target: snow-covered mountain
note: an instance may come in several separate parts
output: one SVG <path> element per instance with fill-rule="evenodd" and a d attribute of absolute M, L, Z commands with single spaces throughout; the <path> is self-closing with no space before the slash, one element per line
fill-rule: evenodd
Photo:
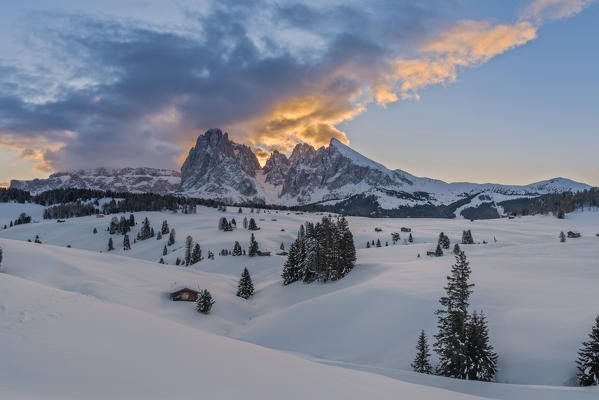
<path fill-rule="evenodd" d="M 180 172 L 166 169 L 144 168 L 125 168 L 119 169 L 99 168 L 97 169 L 54 173 L 47 179 L 19 180 L 11 180 L 10 187 L 28 191 L 35 195 L 48 190 L 66 188 L 76 188 L 123 192 L 133 192 L 140 193 L 145 192 L 163 194 L 174 192 L 180 186 Z"/>
<path fill-rule="evenodd" d="M 298 144 L 289 157 L 276 151 L 271 154 L 264 167 L 260 167 L 257 158 L 250 148 L 231 141 L 227 134 L 216 128 L 200 136 L 182 167 L 180 192 L 204 198 L 214 198 L 231 202 L 253 202 L 284 205 L 320 204 L 333 206 L 341 210 L 366 213 L 379 212 L 400 216 L 449 216 L 468 208 L 482 209 L 487 217 L 496 216 L 502 211 L 496 204 L 510 200 L 537 197 L 544 194 L 588 189 L 588 185 L 563 178 L 557 178 L 522 186 L 491 184 L 459 183 L 447 183 L 439 180 L 417 177 L 401 170 L 391 170 L 371 160 L 335 139 L 331 139 L 329 146 L 316 149 L 305 143 Z"/>

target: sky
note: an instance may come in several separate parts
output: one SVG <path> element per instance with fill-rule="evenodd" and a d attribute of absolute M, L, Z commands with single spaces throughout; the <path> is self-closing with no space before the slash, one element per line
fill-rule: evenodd
<path fill-rule="evenodd" d="M 318 146 L 327 145 L 332 136 L 388 167 L 443 180 L 521 184 L 561 176 L 599 186 L 599 76 L 599 3 L 592 0 L 471 0 L 277 1 L 105 0 L 101 2 L 22 0 L 18 2 L 0 2 L 0 185 L 15 179 L 45 178 L 52 172 L 84 168 L 142 166 L 178 169 L 198 135 L 215 126 L 229 132 L 233 140 L 250 145 L 263 162 L 273 149 L 288 153 L 298 141 Z"/>

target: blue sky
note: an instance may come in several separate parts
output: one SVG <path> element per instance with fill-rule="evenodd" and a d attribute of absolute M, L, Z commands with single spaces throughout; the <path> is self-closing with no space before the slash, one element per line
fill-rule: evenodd
<path fill-rule="evenodd" d="M 388 167 L 449 181 L 493 182 L 519 184 L 560 176 L 599 186 L 599 120 L 597 116 L 599 85 L 599 5 L 587 0 L 475 1 L 441 0 L 424 3 L 416 1 L 334 2 L 164 2 L 146 0 L 89 2 L 71 1 L 23 1 L 0 4 L 0 183 L 13 178 L 43 177 L 56 170 L 104 166 L 151 166 L 176 168 L 196 136 L 212 126 L 227 130 L 235 140 L 252 145 L 264 158 L 272 148 L 287 152 L 299 140 L 322 146 L 333 136 Z"/>

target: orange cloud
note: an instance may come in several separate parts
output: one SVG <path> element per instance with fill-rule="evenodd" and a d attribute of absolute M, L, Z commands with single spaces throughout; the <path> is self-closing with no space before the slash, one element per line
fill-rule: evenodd
<path fill-rule="evenodd" d="M 9 132 L 0 132 L 0 148 L 2 148 L 18 154 L 20 158 L 33 162 L 35 165 L 34 170 L 40 172 L 50 172 L 54 170 L 51 162 L 47 157 L 49 153 L 57 151 L 64 147 L 65 143 L 52 140 L 43 136 L 31 137 L 21 137 Z M 65 131 L 60 133 L 64 138 L 72 137 L 74 133 L 70 131 Z"/>
<path fill-rule="evenodd" d="M 423 45 L 421 49 L 423 57 L 412 59 L 398 59 L 392 62 L 394 73 L 391 78 L 396 82 L 392 83 L 397 86 L 402 98 L 418 98 L 418 90 L 430 85 L 456 81 L 458 67 L 478 66 L 485 63 L 495 56 L 522 45 L 536 38 L 537 30 L 530 22 L 524 21 L 511 24 L 499 24 L 495 25 L 487 21 L 462 21 L 444 32 L 437 38 Z"/>

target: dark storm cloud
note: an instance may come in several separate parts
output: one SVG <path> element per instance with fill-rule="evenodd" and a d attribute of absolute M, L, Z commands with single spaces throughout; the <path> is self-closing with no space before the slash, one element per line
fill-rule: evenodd
<path fill-rule="evenodd" d="M 20 150 L 26 156 L 49 168 L 62 169 L 98 166 L 146 165 L 175 167 L 177 158 L 197 134 L 210 127 L 232 129 L 232 135 L 264 149 L 287 148 L 299 139 L 321 144 L 331 137 L 346 138 L 333 125 L 358 113 L 354 101 L 365 81 L 372 80 L 398 46 L 400 38 L 419 35 L 435 16 L 435 12 L 412 1 L 402 2 L 380 2 L 367 9 L 344 6 L 317 8 L 299 4 L 271 6 L 261 2 L 252 2 L 241 5 L 230 2 L 216 5 L 209 14 L 187 14 L 190 22 L 185 30 L 170 30 L 137 22 L 100 19 L 87 16 L 37 16 L 36 21 L 49 21 L 36 31 L 50 56 L 43 61 L 65 66 L 65 78 L 51 93 L 36 100 L 35 86 L 41 92 L 53 82 L 52 76 L 28 75 L 13 65 L 0 65 L 0 145 Z M 272 37 L 280 29 L 294 28 L 319 37 L 324 45 L 310 56 Z M 273 22 L 270 30 L 255 29 L 254 18 L 270 18 Z"/>

